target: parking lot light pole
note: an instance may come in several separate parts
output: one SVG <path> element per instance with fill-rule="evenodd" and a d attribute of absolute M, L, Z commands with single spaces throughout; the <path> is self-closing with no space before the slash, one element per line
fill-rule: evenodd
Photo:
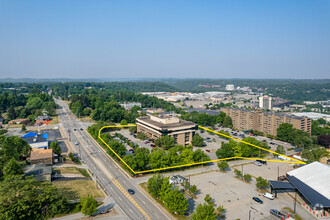
<path fill-rule="evenodd" d="M 242 172 L 242 180 L 243 178 L 243 164 L 241 164 Z"/>

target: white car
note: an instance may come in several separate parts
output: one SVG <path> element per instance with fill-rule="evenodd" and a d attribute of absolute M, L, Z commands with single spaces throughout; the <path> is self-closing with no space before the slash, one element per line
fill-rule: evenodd
<path fill-rule="evenodd" d="M 266 198 L 271 199 L 269 200 L 274 200 L 274 196 L 270 193 L 265 193 L 262 195 Z"/>
<path fill-rule="evenodd" d="M 253 161 L 252 163 L 258 166 L 259 166 L 263 165 L 261 163 L 257 161 Z"/>

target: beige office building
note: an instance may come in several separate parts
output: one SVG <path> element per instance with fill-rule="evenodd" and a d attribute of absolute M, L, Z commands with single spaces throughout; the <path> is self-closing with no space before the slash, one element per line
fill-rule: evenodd
<path fill-rule="evenodd" d="M 165 115 L 161 114 L 159 115 L 151 115 L 137 118 L 136 120 L 137 128 L 137 132 L 141 132 L 145 133 L 148 137 L 152 139 L 156 139 L 162 136 L 168 135 L 174 138 L 176 144 L 187 145 L 191 144 L 193 136 L 194 136 L 195 132 L 198 128 L 198 127 L 195 123 L 179 119 L 179 118 L 169 115 Z"/>
<path fill-rule="evenodd" d="M 292 124 L 294 128 L 307 132 L 311 135 L 311 129 L 312 119 L 305 117 L 299 117 L 269 112 L 256 111 L 252 111 L 244 109 L 232 108 L 229 107 L 225 108 L 221 108 L 221 111 L 225 113 L 232 118 L 233 128 L 240 130 L 250 130 L 250 129 L 259 131 L 268 134 L 275 136 L 277 135 L 277 129 L 281 123 L 288 123 Z"/>

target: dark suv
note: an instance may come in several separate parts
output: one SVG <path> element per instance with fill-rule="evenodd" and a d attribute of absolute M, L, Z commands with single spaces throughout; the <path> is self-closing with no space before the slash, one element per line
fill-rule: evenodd
<path fill-rule="evenodd" d="M 261 160 L 255 160 L 258 162 L 265 165 L 267 164 L 267 161 Z"/>

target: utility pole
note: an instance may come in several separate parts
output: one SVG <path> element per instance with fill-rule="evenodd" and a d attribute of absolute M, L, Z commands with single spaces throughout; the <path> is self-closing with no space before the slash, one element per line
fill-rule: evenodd
<path fill-rule="evenodd" d="M 241 164 L 242 174 L 242 180 L 243 178 L 243 164 Z"/>
<path fill-rule="evenodd" d="M 297 191 L 295 191 L 295 195 L 294 206 L 294 213 L 296 213 L 296 203 Z"/>

